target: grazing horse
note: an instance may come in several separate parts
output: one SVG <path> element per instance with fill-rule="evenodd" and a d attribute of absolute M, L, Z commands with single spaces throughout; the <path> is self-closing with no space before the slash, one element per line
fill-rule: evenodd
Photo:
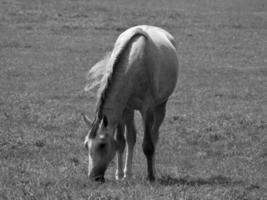
<path fill-rule="evenodd" d="M 88 169 L 89 178 L 96 181 L 104 181 L 104 174 L 110 162 L 117 152 L 117 160 L 116 179 L 129 178 L 132 174 L 132 166 L 133 150 L 136 140 L 136 130 L 134 120 L 134 110 L 138 110 L 141 113 L 144 127 L 144 135 L 142 147 L 147 161 L 147 168 L 148 178 L 151 182 L 155 180 L 155 151 L 159 133 L 159 129 L 165 116 L 166 104 L 176 85 L 178 74 L 178 61 L 176 53 L 175 42 L 173 36 L 166 31 L 158 27 L 144 25 L 140 25 L 128 29 L 120 34 L 114 45 L 113 50 L 93 67 L 91 69 L 88 74 L 89 79 L 84 90 L 89 90 L 98 85 L 98 93 L 95 117 L 92 124 L 87 116 L 83 115 L 84 121 L 90 125 L 90 130 L 86 136 L 84 144 L 88 151 L 89 162 Z M 123 170 L 123 153 L 127 142 L 127 148 L 125 166 Z"/>

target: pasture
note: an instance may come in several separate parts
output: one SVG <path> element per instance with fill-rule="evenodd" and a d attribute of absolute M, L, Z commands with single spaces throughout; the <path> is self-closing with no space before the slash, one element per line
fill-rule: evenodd
<path fill-rule="evenodd" d="M 95 199 L 108 200 L 112 199 L 213 200 L 267 200 L 267 188 L 267 2 L 263 0 L 149 0 L 145 1 L 115 0 L 56 0 L 0 0 L 0 199 L 51 200 L 60 199 L 91 200 Z M 180 62 L 180 74 L 175 92 L 168 101 L 166 118 L 161 128 L 156 160 L 158 180 L 151 184 L 146 179 L 146 165 L 141 146 L 143 136 L 140 115 L 135 116 L 138 130 L 133 166 L 133 179 L 125 181 L 114 181 L 115 162 L 108 168 L 105 184 L 90 182 L 87 177 L 87 151 L 82 147 L 87 128 L 79 114 L 84 111 L 93 118 L 96 98 L 93 93 L 85 93 L 83 89 L 87 72 L 107 51 L 111 50 L 115 40 L 120 33 L 128 27 L 139 24 L 147 24 L 159 26 L 167 30 L 175 37 L 177 44 L 177 52 Z"/>

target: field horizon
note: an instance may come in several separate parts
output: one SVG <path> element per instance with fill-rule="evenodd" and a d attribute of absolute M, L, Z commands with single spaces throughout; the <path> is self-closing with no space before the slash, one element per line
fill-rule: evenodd
<path fill-rule="evenodd" d="M 52 199 L 106 200 L 117 199 L 212 200 L 267 200 L 267 34 L 267 2 L 263 0 L 250 1 L 246 0 L 170 0 L 126 1 L 68 0 L 0 0 L 0 7 L 0 199 L 6 200 L 13 199 Z M 115 181 L 115 159 L 106 172 L 106 182 L 102 184 L 90 182 L 87 177 L 87 155 L 82 143 L 88 129 L 81 118 L 82 111 L 93 118 L 96 98 L 94 93 L 83 92 L 87 72 L 106 52 L 110 51 L 118 35 L 126 29 L 138 24 L 147 24 L 162 27 L 168 31 L 175 37 L 180 68 L 177 86 L 167 105 L 167 113 L 161 129 L 157 152 L 156 165 L 158 180 L 154 183 L 149 183 L 146 179 L 146 164 L 141 145 L 143 136 L 140 115 L 136 112 L 136 124 L 138 131 L 133 163 L 133 176 L 131 180 Z"/>

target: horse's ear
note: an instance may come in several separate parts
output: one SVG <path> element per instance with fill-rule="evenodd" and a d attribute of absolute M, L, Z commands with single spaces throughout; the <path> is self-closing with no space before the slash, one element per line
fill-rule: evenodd
<path fill-rule="evenodd" d="M 82 116 L 85 123 L 90 127 L 91 127 L 93 123 L 91 119 L 86 115 L 83 113 L 81 113 Z"/>
<path fill-rule="evenodd" d="M 88 137 L 87 135 L 84 141 L 84 146 L 87 150 L 88 148 Z"/>

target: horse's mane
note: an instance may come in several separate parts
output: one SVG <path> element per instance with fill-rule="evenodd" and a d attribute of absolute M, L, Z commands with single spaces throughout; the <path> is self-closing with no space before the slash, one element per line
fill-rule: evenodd
<path fill-rule="evenodd" d="M 95 123 L 99 125 L 101 118 L 102 120 L 102 108 L 104 103 L 107 96 L 108 91 L 112 83 L 112 81 L 114 77 L 114 75 L 117 70 L 118 63 L 121 56 L 125 49 L 127 49 L 127 48 L 131 41 L 135 36 L 140 35 L 144 36 L 148 39 L 147 33 L 145 33 L 142 29 L 138 28 L 137 28 L 133 30 L 133 31 L 126 35 L 127 34 L 121 34 L 115 43 L 112 52 L 107 53 L 107 55 L 97 63 L 89 70 L 87 78 L 87 83 L 84 90 L 88 91 L 98 86 L 97 97 L 96 116 Z"/>
<path fill-rule="evenodd" d="M 110 70 L 107 70 L 108 64 L 108 62 L 110 58 L 112 52 L 107 52 L 105 56 L 92 67 L 87 74 L 87 82 L 84 89 L 86 92 L 91 90 L 97 87 L 100 89 L 100 87 L 98 86 L 102 85 L 103 80 L 104 82 L 104 77 L 107 73 L 106 72 Z"/>

